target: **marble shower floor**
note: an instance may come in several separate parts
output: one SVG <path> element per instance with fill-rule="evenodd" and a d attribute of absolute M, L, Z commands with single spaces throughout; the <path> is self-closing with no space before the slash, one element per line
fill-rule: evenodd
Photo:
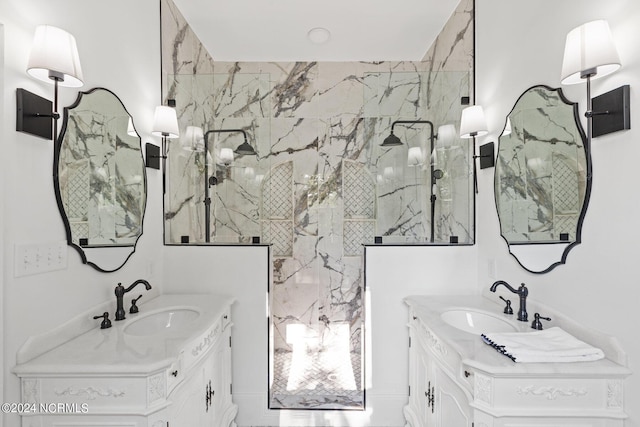
<path fill-rule="evenodd" d="M 274 367 L 272 385 L 270 392 L 270 409 L 324 409 L 345 410 L 364 409 L 364 392 L 362 388 L 361 354 L 351 352 L 349 358 L 339 358 L 334 355 L 321 352 L 304 356 L 304 360 L 294 360 L 294 352 L 277 350 L 273 356 Z"/>

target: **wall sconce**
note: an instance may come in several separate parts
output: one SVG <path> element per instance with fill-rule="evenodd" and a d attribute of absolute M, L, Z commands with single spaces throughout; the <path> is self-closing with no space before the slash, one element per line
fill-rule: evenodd
<path fill-rule="evenodd" d="M 587 143 L 591 143 L 592 136 L 599 136 L 616 131 L 630 128 L 630 118 L 629 85 L 623 86 L 593 99 L 591 97 L 591 80 L 606 76 L 620 68 L 621 62 L 617 51 L 607 22 L 603 20 L 599 20 L 586 23 L 572 30 L 567 34 L 561 75 L 561 83 L 567 85 L 581 83 L 586 80 L 587 92 L 587 109 L 585 113 L 587 120 Z M 598 106 L 599 111 L 593 111 L 594 103 Z"/>
<path fill-rule="evenodd" d="M 128 135 L 134 137 L 139 137 L 139 136 L 133 124 L 132 118 L 130 117 L 128 118 L 127 133 Z"/>
<path fill-rule="evenodd" d="M 36 79 L 54 84 L 54 98 L 53 107 L 49 101 L 23 89 L 17 89 L 17 117 L 16 130 L 45 138 L 54 140 L 57 136 L 57 121 L 60 116 L 58 112 L 58 87 L 81 87 L 83 83 L 83 76 L 76 43 L 74 36 L 59 28 L 47 25 L 41 25 L 36 28 L 27 68 L 27 73 Z"/>
<path fill-rule="evenodd" d="M 233 162 L 234 158 L 234 154 L 232 149 L 230 148 L 221 148 L 220 151 L 219 158 L 222 163 L 226 166 L 228 166 Z"/>
<path fill-rule="evenodd" d="M 502 136 L 507 136 L 511 134 L 512 132 L 512 127 L 510 119 L 510 117 L 507 117 L 505 127 L 501 135 Z"/>
<path fill-rule="evenodd" d="M 460 128 L 460 138 L 470 139 L 471 137 L 475 141 L 475 137 L 488 134 L 488 129 L 483 109 L 481 105 L 476 105 L 465 108 L 462 112 Z M 475 142 L 474 144 L 473 166 L 474 184 L 475 192 L 478 193 L 477 172 L 476 159 L 480 158 L 480 168 L 483 169 L 495 166 L 494 151 L 494 143 L 490 142 L 480 146 L 480 155 L 475 154 Z"/>
<path fill-rule="evenodd" d="M 187 126 L 184 137 L 182 139 L 181 144 L 183 149 L 187 151 L 200 152 L 204 151 L 204 137 L 203 128 L 196 126 Z"/>
<path fill-rule="evenodd" d="M 452 124 L 446 124 L 438 127 L 437 138 L 438 142 L 441 147 L 445 148 L 452 147 L 453 143 L 457 136 L 455 126 Z"/>
<path fill-rule="evenodd" d="M 148 151 L 147 152 L 146 167 L 153 167 L 158 164 L 156 159 L 161 158 L 162 160 L 163 178 L 163 194 L 166 190 L 166 161 L 168 152 L 167 145 L 167 139 L 179 138 L 179 129 L 176 111 L 174 107 L 160 105 L 155 108 L 154 119 L 152 130 L 152 135 L 161 136 L 162 138 L 161 154 L 159 156 Z M 151 144 L 147 144 L 147 149 Z"/>
<path fill-rule="evenodd" d="M 419 147 L 410 147 L 408 151 L 408 165 L 409 167 L 420 166 L 424 163 L 424 157 L 423 159 L 422 149 Z"/>

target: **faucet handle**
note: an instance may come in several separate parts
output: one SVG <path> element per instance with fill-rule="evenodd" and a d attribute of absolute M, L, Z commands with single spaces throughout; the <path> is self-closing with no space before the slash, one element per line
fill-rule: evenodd
<path fill-rule="evenodd" d="M 129 312 L 133 314 L 134 313 L 138 313 L 139 310 L 136 303 L 142 296 L 143 295 L 140 295 L 136 298 L 132 299 L 131 304 L 131 306 Z"/>
<path fill-rule="evenodd" d="M 503 312 L 504 312 L 504 314 L 512 315 L 513 314 L 513 310 L 511 306 L 511 301 L 504 298 L 505 297 L 499 296 L 499 298 L 503 300 L 506 304 L 506 305 Z"/>
<path fill-rule="evenodd" d="M 109 313 L 108 312 L 104 312 L 103 315 L 94 316 L 93 319 L 98 319 L 102 318 L 103 320 L 101 323 L 101 329 L 106 329 L 111 327 L 112 325 L 110 319 L 107 317 L 109 317 Z"/>
<path fill-rule="evenodd" d="M 551 321 L 551 318 L 547 317 L 541 317 L 539 313 L 535 313 L 534 316 L 534 320 L 531 325 L 532 328 L 538 330 L 542 330 L 543 328 L 542 323 L 540 322 L 541 318 L 542 320 Z"/>

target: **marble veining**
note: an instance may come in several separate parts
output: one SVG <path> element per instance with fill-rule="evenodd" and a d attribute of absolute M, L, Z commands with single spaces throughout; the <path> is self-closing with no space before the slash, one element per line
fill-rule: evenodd
<path fill-rule="evenodd" d="M 462 243 L 473 243 L 473 197 L 470 170 L 471 146 L 461 139 L 430 151 L 426 128 L 415 126 L 399 128 L 397 133 L 410 147 L 419 146 L 424 154 L 418 164 L 408 164 L 407 146 L 390 149 L 379 147 L 395 119 L 428 119 L 438 125 L 459 123 L 462 97 L 471 95 L 472 55 L 471 1 L 463 1 L 425 61 L 328 63 L 311 62 L 221 63 L 203 54 L 201 45 L 171 1 L 162 0 L 163 98 L 175 98 L 181 129 L 197 125 L 204 133 L 213 129 L 243 129 L 256 152 L 255 156 L 238 155 L 224 162 L 222 150 L 237 148 L 243 140 L 239 134 L 210 134 L 206 154 L 202 142 L 181 139 L 170 143 L 165 212 L 165 243 L 205 242 L 205 221 L 210 221 L 211 243 L 250 243 L 255 236 L 272 245 L 272 280 L 269 296 L 272 329 L 270 362 L 275 376 L 270 394 L 270 408 L 293 408 L 352 409 L 364 406 L 364 299 L 363 244 L 373 244 L 375 236 L 383 236 L 384 243 L 429 243 L 430 222 L 435 222 L 435 241 L 448 243 L 452 235 Z M 205 164 L 216 182 L 210 186 L 212 218 L 204 218 Z M 428 171 L 431 162 L 446 173 L 434 183 Z M 438 201 L 433 220 L 430 214 L 430 190 L 434 184 Z"/>

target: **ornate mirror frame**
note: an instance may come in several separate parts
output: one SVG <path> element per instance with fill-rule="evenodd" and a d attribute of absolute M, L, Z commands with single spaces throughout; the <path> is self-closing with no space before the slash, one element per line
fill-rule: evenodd
<path fill-rule="evenodd" d="M 65 227 L 67 242 L 78 251 L 83 262 L 102 272 L 112 272 L 121 268 L 135 251 L 136 245 L 142 233 L 147 196 L 147 185 L 141 140 L 134 127 L 132 118 L 117 95 L 108 89 L 98 87 L 80 93 L 72 105 L 64 108 L 62 129 L 54 145 L 53 177 L 56 200 Z M 68 206 L 70 198 L 74 198 L 73 207 Z M 101 99 L 95 97 L 101 94 L 109 98 Z M 75 220 L 72 225 L 70 213 Z"/>
<path fill-rule="evenodd" d="M 499 140 L 495 174 L 495 200 L 502 238 L 507 242 L 510 253 L 525 270 L 538 274 L 547 273 L 559 265 L 564 264 L 571 249 L 581 243 L 581 231 L 591 192 L 592 168 L 590 150 L 586 136 L 581 124 L 577 104 L 568 100 L 560 88 L 553 88 L 543 85 L 535 85 L 523 92 L 515 103 L 505 122 L 505 126 Z M 563 143 L 565 147 L 575 145 L 576 149 L 574 177 L 569 173 L 569 181 L 575 181 L 577 194 L 570 194 L 561 200 L 556 180 L 562 168 L 571 172 L 571 167 L 564 164 L 569 157 L 558 151 L 550 150 L 546 159 L 541 156 L 526 157 L 525 145 L 528 141 L 540 153 L 541 143 L 548 143 L 552 146 Z M 556 208 L 553 204 L 570 197 L 576 208 L 571 214 L 575 219 L 575 230 L 571 227 L 563 229 L 556 220 Z M 520 213 L 524 213 L 524 218 L 516 215 L 518 207 L 511 207 L 511 211 L 503 206 L 513 202 L 518 196 L 523 198 Z M 527 227 L 526 239 L 515 240 L 508 234 L 517 235 L 514 229 Z M 513 115 L 525 111 L 530 112 L 530 123 L 526 124 L 524 119 L 510 120 Z M 532 95 L 540 97 L 528 108 L 523 108 L 518 105 Z M 568 125 L 571 119 L 575 125 L 575 130 Z M 558 108 L 566 104 L 565 114 Z M 531 128 L 536 122 L 543 127 Z M 518 147 L 512 141 L 522 141 Z M 541 220 L 551 218 L 551 223 Z M 544 189 L 552 189 L 551 195 Z M 536 227 L 544 231 L 538 234 Z M 564 156 L 562 161 L 555 159 Z"/>

